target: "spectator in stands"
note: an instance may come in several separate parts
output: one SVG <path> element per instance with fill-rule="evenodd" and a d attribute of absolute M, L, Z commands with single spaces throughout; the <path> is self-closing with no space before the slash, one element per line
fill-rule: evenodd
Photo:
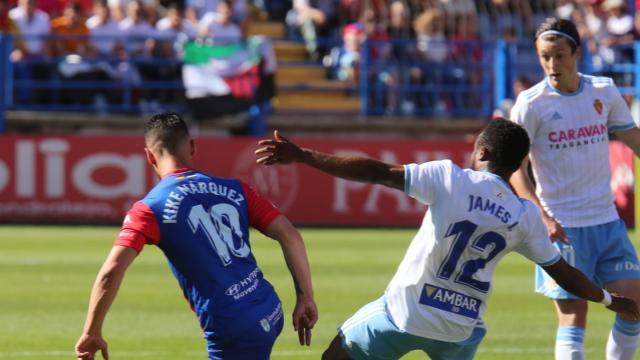
<path fill-rule="evenodd" d="M 84 57 L 90 53 L 88 37 L 89 31 L 81 17 L 81 9 L 79 4 L 75 3 L 68 3 L 65 7 L 62 16 L 52 20 L 51 25 L 53 34 L 58 37 L 53 39 L 53 55 L 64 59 L 57 64 L 58 74 L 62 80 L 93 80 L 95 79 L 93 66 L 85 61 Z M 65 104 L 90 104 L 93 100 L 93 92 L 86 89 L 65 88 L 64 90 L 59 92 L 60 101 Z"/>
<path fill-rule="evenodd" d="M 381 26 L 386 28 L 387 11 L 386 0 L 340 0 L 339 7 L 339 16 L 341 24 L 348 24 L 361 21 L 366 10 L 369 10 L 373 12 L 375 18 Z M 438 1 L 436 0 L 424 0 L 427 1 Z"/>
<path fill-rule="evenodd" d="M 119 28 L 121 32 L 121 36 L 126 39 L 125 45 L 127 53 L 131 57 L 148 57 L 151 53 L 154 46 L 155 29 L 146 21 L 146 16 L 143 3 L 139 0 L 135 0 L 128 3 L 127 8 L 127 16 L 119 24 Z"/>
<path fill-rule="evenodd" d="M 197 27 L 185 18 L 185 12 L 183 7 L 178 3 L 170 4 L 167 9 L 165 17 L 161 18 L 156 24 L 156 36 L 159 43 L 157 47 L 162 49 L 157 49 L 158 53 L 162 56 L 168 55 L 175 58 L 175 43 L 181 35 L 191 40 L 197 36 Z"/>
<path fill-rule="evenodd" d="M 125 3 L 124 5 L 125 0 L 107 0 L 107 2 L 111 16 L 117 22 L 118 22 L 122 21 L 125 17 L 125 13 L 124 9 L 125 7 Z"/>
<path fill-rule="evenodd" d="M 5 33 L 10 33 L 14 34 L 18 31 L 16 26 L 12 19 L 9 17 L 8 13 L 10 8 L 9 5 L 8 0 L 0 0 L 0 34 Z"/>
<path fill-rule="evenodd" d="M 158 21 L 156 25 L 156 29 L 157 33 L 156 38 L 155 55 L 162 58 L 177 59 L 183 45 L 187 40 L 195 38 L 197 33 L 197 27 L 184 17 L 184 8 L 178 3 L 173 3 L 167 9 L 166 16 Z M 175 64 L 162 65 L 158 66 L 158 80 L 165 81 L 177 81 L 181 79 L 181 71 L 182 67 L 180 63 L 176 62 Z M 173 102 L 177 99 L 183 98 L 184 91 L 181 89 L 173 90 L 161 90 L 157 96 L 160 104 Z"/>
<path fill-rule="evenodd" d="M 449 53 L 449 47 L 444 30 L 444 19 L 441 11 L 434 8 L 425 11 L 418 16 L 413 23 L 415 32 L 417 36 L 417 45 L 421 58 L 429 62 L 443 62 L 447 57 Z"/>
<path fill-rule="evenodd" d="M 75 54 L 85 56 L 88 52 L 89 45 L 88 40 L 89 30 L 81 17 L 81 9 L 79 3 L 68 3 L 63 12 L 63 16 L 56 18 L 51 21 L 51 25 L 52 33 L 57 37 L 53 42 L 53 54 L 56 56 L 62 56 L 70 54 Z"/>
<path fill-rule="evenodd" d="M 127 17 L 127 13 L 129 4 L 135 0 L 107 0 L 108 5 L 110 9 L 112 17 L 118 22 L 120 22 Z M 145 20 L 151 24 L 151 26 L 155 24 L 159 16 L 159 8 L 160 2 L 165 0 L 141 0 L 140 5 L 142 8 L 145 15 Z M 167 0 L 170 1 L 175 1 L 173 0 Z M 176 0 L 179 1 L 184 1 L 182 0 Z"/>
<path fill-rule="evenodd" d="M 212 39 L 214 44 L 227 44 L 240 43 L 244 36 L 240 27 L 240 26 L 232 21 L 233 15 L 233 2 L 230 0 L 220 0 L 216 12 L 210 12 L 204 15 L 198 26 L 198 34 Z"/>
<path fill-rule="evenodd" d="M 91 47 L 94 52 L 94 56 L 101 58 L 107 58 L 115 56 L 122 47 L 119 42 L 121 38 L 122 32 L 119 27 L 117 22 L 111 17 L 110 9 L 107 4 L 107 0 L 96 0 L 93 9 L 93 16 L 86 21 L 86 25 L 89 30 Z"/>
<path fill-rule="evenodd" d="M 219 3 L 223 0 L 186 0 L 186 16 L 188 20 L 197 25 L 204 17 L 208 13 L 216 13 L 219 7 Z M 244 28 L 247 18 L 247 0 L 233 0 L 228 3 L 232 10 L 231 13 L 233 14 L 231 20 L 238 25 Z"/>
<path fill-rule="evenodd" d="M 633 61 L 633 48 L 630 46 L 634 39 L 634 18 L 626 10 L 626 0 L 606 0 L 602 5 L 603 10 L 607 11 L 607 19 L 605 25 L 606 33 L 602 40 L 601 46 L 610 47 L 613 51 L 613 62 L 618 63 L 627 63 Z"/>
<path fill-rule="evenodd" d="M 502 34 L 503 30 L 508 27 L 516 29 L 518 38 L 522 39 L 533 35 L 534 27 L 532 10 L 530 1 L 522 0 L 490 0 L 490 4 L 488 4 L 489 18 L 489 24 L 486 23 L 486 19 L 482 21 L 481 29 L 483 34 L 489 34 L 490 36 L 488 40 L 492 40 L 491 34 L 497 34 Z"/>
<path fill-rule="evenodd" d="M 403 60 L 409 60 L 413 58 L 415 48 L 413 40 L 415 37 L 411 23 L 412 17 L 411 10 L 405 0 L 394 0 L 389 4 L 388 19 L 388 27 L 387 32 L 393 42 L 392 49 L 392 55 L 394 59 L 402 61 Z"/>
<path fill-rule="evenodd" d="M 444 84 L 445 75 L 447 72 L 444 64 L 449 55 L 449 44 L 445 36 L 444 27 L 444 18 L 442 13 L 439 9 L 434 7 L 426 10 L 418 16 L 414 21 L 414 29 L 417 35 L 417 60 L 419 63 L 412 70 L 412 74 L 413 82 L 429 85 L 430 89 Z M 425 90 L 418 94 L 418 98 L 415 105 L 423 112 L 436 113 L 440 115 L 446 111 L 447 107 L 444 96 L 438 92 L 433 90 Z"/>
<path fill-rule="evenodd" d="M 14 63 L 16 78 L 22 80 L 49 80 L 50 70 L 48 63 L 40 63 L 50 57 L 51 49 L 47 38 L 51 33 L 49 17 L 47 14 L 37 8 L 36 0 L 19 0 L 18 6 L 9 11 L 9 16 L 18 28 L 19 33 L 24 40 L 24 47 L 13 52 L 12 59 Z M 30 88 L 22 88 L 18 90 L 18 101 L 26 103 L 45 103 L 49 101 L 48 92 L 42 88 L 35 89 Z"/>
<path fill-rule="evenodd" d="M 335 59 L 335 67 L 334 72 L 336 78 L 352 86 L 357 86 L 359 83 L 359 73 L 361 57 L 362 45 L 364 38 L 364 31 L 360 25 L 356 23 L 345 27 L 343 31 L 343 44 L 338 53 L 334 55 Z"/>
<path fill-rule="evenodd" d="M 140 84 L 142 88 L 137 91 L 139 98 L 139 104 L 143 113 L 148 113 L 157 112 L 161 110 L 158 102 L 155 98 L 157 93 L 154 89 L 148 86 L 150 81 L 156 81 L 158 76 L 158 65 L 152 61 L 151 57 L 155 47 L 155 42 L 156 30 L 146 20 L 146 15 L 144 5 L 141 0 L 135 0 L 127 3 L 127 17 L 119 22 L 119 28 L 125 41 L 124 43 L 126 54 L 126 58 L 133 60 L 141 81 Z"/>
<path fill-rule="evenodd" d="M 0 35 L 5 34 L 9 34 L 13 36 L 14 44 L 14 48 L 16 53 L 22 53 L 25 51 L 24 47 L 24 43 L 19 35 L 19 30 L 15 23 L 9 16 L 10 5 L 8 0 L 0 0 Z M 11 54 L 9 58 L 13 58 L 13 54 Z"/>
<path fill-rule="evenodd" d="M 287 15 L 286 22 L 291 34 L 301 34 L 304 39 L 306 49 L 310 59 L 315 60 L 321 59 L 327 52 L 327 48 L 325 42 L 332 34 L 332 30 L 335 29 L 337 12 L 335 1 L 331 0 L 293 0 L 293 7 Z"/>
<path fill-rule="evenodd" d="M 37 0 L 19 0 L 18 6 L 9 11 L 9 16 L 17 27 L 19 32 L 25 38 L 25 53 L 21 55 L 24 57 L 33 57 L 46 56 L 50 54 L 50 47 L 46 38 L 51 34 L 50 19 L 48 15 L 36 7 Z"/>
<path fill-rule="evenodd" d="M 528 89 L 535 84 L 525 75 L 520 75 L 513 83 L 512 89 L 513 95 L 512 97 L 503 100 L 498 108 L 493 111 L 492 118 L 502 118 L 510 116 L 511 110 L 514 104 L 514 101 L 521 92 Z"/>
<path fill-rule="evenodd" d="M 292 9 L 292 0 L 254 0 L 254 4 L 259 8 L 267 13 L 271 21 L 283 22 L 285 20 L 287 12 Z"/>
<path fill-rule="evenodd" d="M 458 30 L 460 20 L 464 21 L 465 17 L 476 14 L 476 9 L 473 0 L 450 0 L 446 1 L 440 1 L 440 5 L 445 17 L 446 31 L 447 34 L 455 34 Z"/>
<path fill-rule="evenodd" d="M 450 76 L 449 81 L 456 84 L 461 85 L 465 88 L 473 88 L 478 86 L 482 80 L 482 73 L 481 66 L 483 59 L 483 45 L 480 41 L 477 30 L 476 23 L 477 25 L 475 14 L 461 15 L 456 22 L 456 30 L 454 34 L 449 37 L 451 48 L 451 58 L 455 67 Z M 465 91 L 456 91 L 451 93 L 451 98 L 454 100 L 453 107 L 457 109 L 477 109 L 481 107 L 483 93 L 476 91 L 467 92 Z"/>
<path fill-rule="evenodd" d="M 415 53 L 416 51 L 413 29 L 411 25 L 411 10 L 406 0 L 393 0 L 389 5 L 388 33 L 392 41 L 391 58 L 400 63 L 392 73 L 400 83 L 415 85 L 419 84 L 420 79 L 420 75 L 415 69 L 413 63 L 416 57 Z M 406 115 L 413 114 L 415 107 L 415 99 L 418 93 L 413 89 L 404 90 L 401 88 L 399 96 L 400 100 L 401 112 Z"/>

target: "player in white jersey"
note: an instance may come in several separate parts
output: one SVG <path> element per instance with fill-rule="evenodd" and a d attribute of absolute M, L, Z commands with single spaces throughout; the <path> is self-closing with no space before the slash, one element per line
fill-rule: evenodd
<path fill-rule="evenodd" d="M 448 160 L 406 165 L 394 165 L 363 157 L 341 157 L 301 148 L 275 133 L 273 139 L 258 142 L 263 147 L 255 151 L 259 156 L 258 163 L 267 165 L 300 162 L 338 177 L 381 184 L 404 191 L 410 196 L 429 206 L 422 223 L 396 273 L 381 298 L 365 306 L 339 327 L 339 332 L 323 355 L 323 359 L 398 359 L 411 350 L 423 350 L 433 359 L 471 359 L 486 331 L 481 320 L 491 288 L 491 281 L 497 262 L 509 252 L 516 251 L 542 266 L 559 283 L 585 299 L 609 304 L 609 309 L 638 318 L 638 307 L 628 299 L 613 295 L 613 303 L 609 302 L 611 295 L 590 282 L 582 273 L 568 265 L 549 241 L 538 210 L 531 202 L 518 198 L 512 191 L 507 181 L 529 151 L 529 139 L 522 127 L 503 119 L 491 122 L 476 140 L 472 157 L 475 170 L 461 169 Z"/>
<path fill-rule="evenodd" d="M 593 281 L 611 291 L 640 301 L 640 264 L 633 246 L 629 240 L 626 229 L 616 210 L 610 186 L 611 178 L 610 170 L 608 132 L 613 133 L 636 153 L 640 155 L 640 131 L 635 125 L 626 104 L 610 78 L 588 76 L 578 73 L 577 64 L 581 54 L 579 34 L 574 24 L 567 20 L 549 18 L 541 24 L 536 34 L 536 48 L 540 63 L 546 75 L 543 81 L 519 95 L 511 113 L 511 120 L 523 126 L 531 138 L 530 160 L 537 186 L 533 185 L 527 173 L 529 160 L 525 159 L 520 170 L 513 175 L 511 181 L 518 194 L 534 202 L 540 209 L 550 237 L 569 263 L 582 271 Z M 536 276 L 536 290 L 555 300 L 559 324 L 555 351 L 557 360 L 584 358 L 584 338 L 588 304 L 562 289 L 538 268 Z M 607 359 L 633 360 L 640 335 L 640 322 L 620 314 L 615 320 L 607 345 Z"/>

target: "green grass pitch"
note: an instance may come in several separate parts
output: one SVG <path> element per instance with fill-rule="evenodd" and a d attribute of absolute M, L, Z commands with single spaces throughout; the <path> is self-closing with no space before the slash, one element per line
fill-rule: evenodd
<path fill-rule="evenodd" d="M 69 359 L 73 357 L 73 346 L 82 329 L 90 288 L 118 230 L 114 227 L 58 227 L 2 226 L 0 230 L 0 359 Z M 319 359 L 323 350 L 336 333 L 335 328 L 364 304 L 380 296 L 400 261 L 416 229 L 322 229 L 304 228 L 303 233 L 311 261 L 316 299 L 321 314 L 310 347 L 299 347 L 290 319 L 294 297 L 292 283 L 277 243 L 257 233 L 252 233 L 252 247 L 267 279 L 272 282 L 283 300 L 286 317 L 285 327 L 273 351 L 272 359 Z M 166 265 L 166 260 L 157 248 L 147 246 L 128 273 L 118 297 L 107 318 L 104 331 L 113 359 L 205 359 L 204 345 L 194 314 L 190 311 Z M 489 331 L 479 350 L 477 359 L 552 359 L 555 332 L 555 318 L 552 303 L 533 293 L 533 265 L 518 254 L 509 254 L 498 267 L 493 292 L 485 317 Z M 604 348 L 613 314 L 597 304 L 591 304 L 586 343 L 587 357 L 604 359 Z M 425 359 L 422 353 L 411 353 L 405 359 Z"/>

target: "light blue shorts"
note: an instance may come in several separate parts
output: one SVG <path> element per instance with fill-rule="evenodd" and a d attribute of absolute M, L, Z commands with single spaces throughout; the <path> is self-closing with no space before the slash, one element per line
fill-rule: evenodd
<path fill-rule="evenodd" d="M 342 339 L 342 347 L 353 360 L 366 359 L 399 359 L 407 353 L 414 350 L 423 350 L 432 360 L 465 360 L 473 358 L 480 342 L 487 332 L 481 320 L 468 340 L 456 343 L 439 341 L 413 335 L 398 329 L 390 318 L 386 309 L 386 302 L 384 296 L 363 307 L 337 329 Z"/>
<path fill-rule="evenodd" d="M 567 245 L 557 241 L 554 244 L 568 263 L 580 270 L 591 280 L 600 286 L 615 281 L 625 279 L 640 279 L 640 264 L 634 247 L 628 237 L 626 226 L 621 219 L 607 223 L 588 227 L 568 228 L 564 229 L 571 243 Z M 558 286 L 555 282 L 541 267 L 536 266 L 536 291 L 552 299 L 580 299 Z"/>

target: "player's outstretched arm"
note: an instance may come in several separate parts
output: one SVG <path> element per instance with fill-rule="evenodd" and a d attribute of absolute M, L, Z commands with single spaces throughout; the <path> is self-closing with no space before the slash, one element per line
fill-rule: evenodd
<path fill-rule="evenodd" d="M 311 331 L 318 319 L 318 311 L 314 299 L 309 263 L 302 237 L 300 234 L 284 215 L 280 215 L 266 228 L 266 235 L 276 240 L 280 243 L 284 256 L 286 262 L 293 279 L 297 300 L 292 317 L 294 330 L 298 332 L 300 345 L 310 345 L 311 339 Z"/>
<path fill-rule="evenodd" d="M 100 350 L 104 359 L 108 360 L 109 358 L 106 341 L 102 338 L 102 326 L 107 313 L 114 300 L 126 271 L 129 266 L 137 256 L 137 251 L 128 247 L 118 246 L 114 246 L 108 257 L 100 270 L 92 289 L 87 317 L 85 323 L 83 333 L 77 342 L 75 348 L 76 355 L 78 359 L 94 359 L 95 353 Z"/>
<path fill-rule="evenodd" d="M 633 128 L 625 130 L 615 132 L 616 137 L 620 140 L 633 151 L 636 156 L 640 156 L 640 131 L 637 127 L 633 127 Z"/>
<path fill-rule="evenodd" d="M 570 243 L 561 225 L 552 217 L 547 214 L 535 192 L 535 187 L 528 174 L 529 157 L 525 157 L 520 167 L 511 177 L 510 181 L 516 192 L 520 196 L 532 202 L 540 209 L 543 221 L 547 229 L 549 236 L 552 240 L 558 240 L 564 243 Z"/>
<path fill-rule="evenodd" d="M 552 265 L 543 268 L 561 287 L 575 295 L 590 301 L 602 303 L 609 309 L 613 311 L 627 316 L 632 319 L 636 320 L 640 319 L 640 311 L 636 303 L 631 299 L 609 293 L 592 283 L 582 272 L 571 266 L 562 257 L 559 261 Z"/>
<path fill-rule="evenodd" d="M 262 147 L 254 152 L 259 157 L 256 163 L 266 165 L 298 163 L 303 163 L 334 176 L 357 181 L 380 184 L 399 189 L 404 191 L 404 166 L 389 164 L 371 158 L 350 156 L 337 156 L 301 147 L 281 136 L 276 129 L 273 139 L 261 140 L 258 144 Z"/>

